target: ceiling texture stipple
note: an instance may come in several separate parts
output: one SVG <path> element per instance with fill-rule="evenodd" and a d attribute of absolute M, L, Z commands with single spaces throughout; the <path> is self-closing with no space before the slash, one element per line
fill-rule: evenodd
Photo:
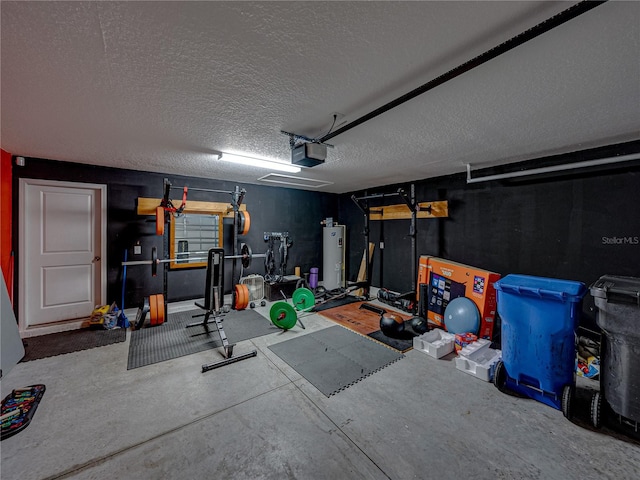
<path fill-rule="evenodd" d="M 1 148 L 17 155 L 224 180 L 246 184 L 288 186 L 259 179 L 273 172 L 216 161 L 211 153 L 223 151 L 291 162 L 289 139 L 281 130 L 317 139 L 329 132 L 335 111 L 344 114 L 337 126 L 349 123 L 570 7 L 572 2 L 532 1 L 504 2 L 358 2 L 45 2 L 1 1 Z M 463 172 L 468 164 L 481 168 L 640 139 L 640 2 L 611 0 L 498 57 L 327 141 L 330 145 L 325 163 L 291 176 L 319 181 L 320 185 L 294 187 L 341 193 Z"/>

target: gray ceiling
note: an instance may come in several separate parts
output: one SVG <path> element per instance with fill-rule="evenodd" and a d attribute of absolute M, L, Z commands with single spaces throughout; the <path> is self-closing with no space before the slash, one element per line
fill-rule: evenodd
<path fill-rule="evenodd" d="M 344 115 L 336 124 L 349 123 L 565 9 L 575 2 L 523 1 L 413 2 L 17 2 L 1 1 L 1 147 L 18 155 L 250 183 L 271 172 L 215 161 L 211 151 L 228 151 L 290 161 L 289 139 L 281 130 L 315 138 L 328 133 L 335 112 Z M 326 163 L 291 175 L 331 183 L 317 190 L 340 193 L 465 171 L 467 162 L 477 168 L 531 159 L 640 138 L 640 1 L 610 1 L 476 68 L 330 140 Z"/>

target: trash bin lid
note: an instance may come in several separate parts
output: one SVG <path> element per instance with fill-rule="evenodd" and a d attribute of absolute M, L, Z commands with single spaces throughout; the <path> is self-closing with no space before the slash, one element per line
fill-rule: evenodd
<path fill-rule="evenodd" d="M 569 299 L 578 303 L 586 293 L 586 286 L 582 282 L 545 277 L 517 274 L 509 274 L 494 283 L 495 289 L 499 291 L 507 291 L 519 294 L 531 294 L 538 296 L 552 297 L 564 302 Z"/>
<path fill-rule="evenodd" d="M 593 297 L 606 299 L 609 302 L 617 303 L 636 304 L 640 307 L 640 278 L 632 277 L 609 275 L 604 275 L 590 286 L 590 292 Z"/>

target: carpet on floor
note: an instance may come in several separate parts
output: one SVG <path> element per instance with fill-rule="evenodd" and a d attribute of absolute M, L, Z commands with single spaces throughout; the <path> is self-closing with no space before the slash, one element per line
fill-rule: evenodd
<path fill-rule="evenodd" d="M 23 341 L 25 349 L 25 355 L 20 362 L 25 362 L 78 351 L 124 342 L 126 338 L 126 329 L 120 328 L 116 328 L 108 330 L 104 329 L 81 328 L 81 329 L 25 338 Z"/>
<path fill-rule="evenodd" d="M 388 347 L 340 326 L 336 325 L 319 331 L 297 337 L 293 339 L 269 346 L 270 350 L 290 366 L 325 395 L 329 397 L 345 389 L 404 357 L 402 353 Z"/>
<path fill-rule="evenodd" d="M 197 326 L 186 328 L 187 324 L 202 321 L 204 317 L 192 317 L 201 314 L 204 310 L 193 310 L 169 314 L 167 321 L 161 325 L 133 331 L 131 335 L 128 359 L 128 370 L 220 347 L 222 343 L 214 321 L 210 318 L 208 327 L 202 326 Z M 253 310 L 245 310 L 237 311 L 233 310 L 223 316 L 223 327 L 230 344 L 236 343 L 280 331 L 267 319 Z"/>
<path fill-rule="evenodd" d="M 357 333 L 368 336 L 389 346 L 401 352 L 405 352 L 413 348 L 413 335 L 408 332 L 404 332 L 397 338 L 391 338 L 384 334 L 380 329 L 380 315 L 373 311 L 361 307 L 365 302 L 360 301 L 355 303 L 351 303 L 326 310 L 318 312 L 322 316 L 351 330 Z M 397 314 L 405 320 L 412 318 L 410 315 L 400 313 L 394 310 L 389 309 L 379 305 L 372 305 L 376 308 L 385 310 Z"/>

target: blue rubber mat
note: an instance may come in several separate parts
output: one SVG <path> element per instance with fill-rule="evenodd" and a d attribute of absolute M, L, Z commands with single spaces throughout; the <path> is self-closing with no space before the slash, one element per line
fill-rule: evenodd
<path fill-rule="evenodd" d="M 340 326 L 333 326 L 328 328 L 270 346 L 269 349 L 289 365 L 325 395 L 329 397 L 360 381 L 392 363 L 404 357 L 403 354 Z"/>

